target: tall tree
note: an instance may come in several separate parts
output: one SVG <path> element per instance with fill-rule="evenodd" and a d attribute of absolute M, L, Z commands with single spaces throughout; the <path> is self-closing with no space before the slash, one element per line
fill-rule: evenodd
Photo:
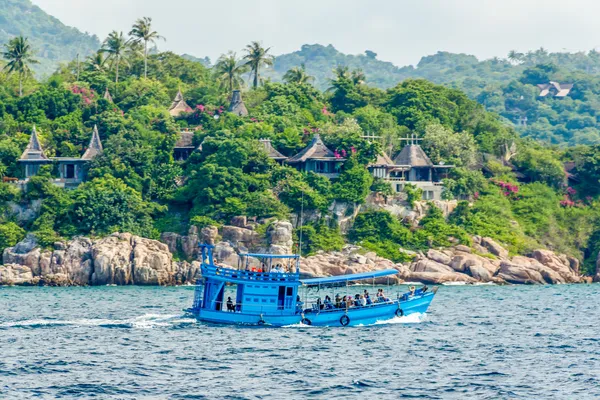
<path fill-rule="evenodd" d="M 304 62 L 300 67 L 296 66 L 287 71 L 283 77 L 284 80 L 289 83 L 296 83 L 301 84 L 308 83 L 314 81 L 314 77 L 309 75 L 306 70 Z"/>
<path fill-rule="evenodd" d="M 129 33 L 133 38 L 134 42 L 140 43 L 144 43 L 144 77 L 147 78 L 147 68 L 148 46 L 149 42 L 154 44 L 157 40 L 165 40 L 165 38 L 161 36 L 155 31 L 152 30 L 152 19 L 149 17 L 144 17 L 137 20 L 132 29 Z"/>
<path fill-rule="evenodd" d="M 516 64 L 522 63 L 524 55 L 523 53 L 520 53 L 515 50 L 511 50 L 508 54 L 508 59 L 511 63 Z"/>
<path fill-rule="evenodd" d="M 237 88 L 241 87 L 243 84 L 243 80 L 240 75 L 247 71 L 247 65 L 240 63 L 236 56 L 236 52 L 231 52 L 221 55 L 215 66 L 215 72 L 217 76 L 221 81 L 226 83 L 230 92 Z"/>
<path fill-rule="evenodd" d="M 253 81 L 253 86 L 255 89 L 258 85 L 260 77 L 260 68 L 264 66 L 272 66 L 274 61 L 274 57 L 268 53 L 271 48 L 263 48 L 259 42 L 253 41 L 252 43 L 246 46 L 246 56 L 244 57 L 246 61 L 245 65 L 249 66 L 254 76 Z"/>
<path fill-rule="evenodd" d="M 33 52 L 27 38 L 22 37 L 21 35 L 10 40 L 5 46 L 5 50 L 2 54 L 3 58 L 7 60 L 8 62 L 4 68 L 9 74 L 17 72 L 19 79 L 19 97 L 21 97 L 23 93 L 22 86 L 24 78 L 32 73 L 28 65 L 40 63 L 33 57 Z"/>
<path fill-rule="evenodd" d="M 86 69 L 97 72 L 104 72 L 105 68 L 105 60 L 103 55 L 101 52 L 97 52 L 86 59 Z"/>
<path fill-rule="evenodd" d="M 119 92 L 118 91 L 119 67 L 121 63 L 128 65 L 128 60 L 124 57 L 130 44 L 130 40 L 125 38 L 122 32 L 112 31 L 104 41 L 100 52 L 108 54 L 106 61 L 111 63 L 111 66 L 114 66 L 115 70 L 115 93 Z"/>

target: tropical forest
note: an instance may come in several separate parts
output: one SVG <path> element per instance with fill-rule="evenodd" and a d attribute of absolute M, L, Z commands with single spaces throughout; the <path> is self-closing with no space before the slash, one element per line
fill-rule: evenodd
<path fill-rule="evenodd" d="M 213 62 L 156 50 L 164 38 L 153 29 L 151 18 L 139 18 L 128 32 L 113 31 L 84 58 L 79 52 L 46 73 L 36 68 L 47 60 L 35 38 L 17 34 L 3 42 L 0 83 L 0 250 L 15 245 L 31 232 L 43 247 L 76 236 L 100 237 L 116 232 L 127 232 L 157 240 L 163 232 L 186 233 L 190 227 L 222 226 L 238 215 L 256 220 L 258 231 L 265 231 L 274 218 L 295 221 L 295 235 L 303 235 L 301 254 L 338 250 L 350 242 L 398 263 L 414 252 L 458 244 L 470 245 L 474 236 L 490 237 L 504 245 L 513 255 L 526 254 L 537 248 L 548 248 L 582 260 L 583 270 L 592 273 L 600 245 L 600 89 L 598 52 L 553 54 L 541 49 L 523 54 L 513 52 L 506 58 L 481 61 L 470 55 L 441 53 L 423 58 L 417 66 L 399 68 L 379 60 L 372 50 L 356 56 L 343 55 L 331 46 L 307 45 L 296 53 L 275 57 L 268 45 L 254 40 L 243 49 L 224 49 L 224 54 Z M 452 165 L 443 179 L 443 200 L 457 205 L 447 214 L 432 204 L 417 224 L 399 217 L 384 208 L 373 206 L 373 199 L 396 196 L 389 184 L 373 175 L 369 168 L 383 154 L 392 158 L 410 141 L 419 144 L 435 165 Z M 317 134 L 342 162 L 334 179 L 272 160 L 263 144 L 266 140 L 282 155 L 290 158 L 308 146 Z M 96 128 L 104 151 L 85 165 L 85 180 L 75 188 L 55 186 L 60 159 L 82 157 Z M 18 183 L 26 177 L 20 160 L 34 133 L 46 157 L 58 161 L 46 163 L 21 187 Z M 184 160 L 173 156 L 181 132 L 191 132 L 193 152 Z M 409 208 L 423 199 L 419 189 L 406 184 L 402 193 Z M 344 203 L 352 216 L 352 224 L 342 227 L 332 209 Z M 229 112 L 233 92 L 239 90 L 248 113 Z M 179 95 L 185 101 L 186 109 L 176 115 L 168 112 Z M 540 93 L 547 85 L 561 89 L 544 96 Z"/>

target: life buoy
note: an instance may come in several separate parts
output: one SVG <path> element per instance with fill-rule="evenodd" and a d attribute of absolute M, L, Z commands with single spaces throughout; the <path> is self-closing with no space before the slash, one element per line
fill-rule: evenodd
<path fill-rule="evenodd" d="M 347 315 L 343 315 L 340 319 L 340 323 L 342 326 L 346 326 L 350 323 L 350 319 Z"/>
<path fill-rule="evenodd" d="M 305 325 L 310 325 L 308 326 L 312 325 L 312 321 L 311 320 L 307 318 L 303 318 L 301 322 L 301 323 Z"/>
<path fill-rule="evenodd" d="M 395 314 L 397 317 L 401 317 L 404 316 L 404 313 L 402 309 L 400 308 L 398 308 L 395 313 Z"/>

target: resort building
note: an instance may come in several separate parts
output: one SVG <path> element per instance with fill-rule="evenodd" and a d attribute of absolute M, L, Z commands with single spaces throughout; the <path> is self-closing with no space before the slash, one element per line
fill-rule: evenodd
<path fill-rule="evenodd" d="M 228 111 L 236 115 L 244 117 L 248 115 L 248 111 L 242 99 L 240 90 L 234 90 L 232 93 L 232 97 Z"/>
<path fill-rule="evenodd" d="M 282 154 L 273 147 L 270 139 L 261 139 L 258 141 L 260 141 L 269 157 L 270 158 L 280 164 L 284 164 L 282 163 L 288 158 Z"/>
<path fill-rule="evenodd" d="M 340 168 L 345 159 L 336 154 L 325 146 L 319 134 L 316 134 L 313 138 L 309 145 L 297 154 L 288 159 L 287 163 L 304 172 L 314 172 L 330 178 L 336 178 L 339 176 Z"/>
<path fill-rule="evenodd" d="M 58 173 L 59 177 L 53 181 L 55 185 L 66 188 L 73 188 L 78 186 L 86 177 L 86 164 L 93 160 L 97 156 L 103 152 L 103 150 L 98 131 L 96 126 L 94 126 L 92 137 L 86 150 L 80 158 L 74 157 L 55 157 L 49 158 L 45 155 L 35 128 L 35 126 L 32 130 L 29 143 L 18 162 L 23 165 L 24 175 L 24 181 L 21 183 L 26 183 L 30 178 L 38 173 L 41 165 L 53 164 L 57 165 Z"/>
<path fill-rule="evenodd" d="M 574 85 L 575 84 L 561 84 L 557 82 L 551 81 L 549 83 L 543 84 L 539 84 L 537 85 L 540 90 L 539 97 L 552 97 L 563 98 L 567 96 L 570 92 Z"/>
<path fill-rule="evenodd" d="M 188 130 L 179 132 L 179 136 L 177 141 L 174 146 L 173 157 L 175 161 L 183 161 L 187 160 L 196 148 L 193 144 L 194 132 Z"/>
<path fill-rule="evenodd" d="M 51 164 L 52 162 L 45 154 L 38 137 L 35 125 L 32 130 L 29 142 L 26 148 L 18 161 L 23 167 L 24 178 L 26 179 L 37 174 L 42 165 Z"/>
<path fill-rule="evenodd" d="M 182 94 L 179 89 L 169 109 L 170 116 L 176 117 L 185 112 L 191 112 L 192 108 L 186 103 Z"/>
<path fill-rule="evenodd" d="M 394 192 L 398 193 L 403 191 L 406 184 L 411 184 L 423 190 L 423 200 L 441 200 L 443 189 L 442 179 L 447 177 L 448 170 L 454 166 L 450 165 L 434 165 L 419 144 L 415 144 L 417 139 L 413 138 L 411 140 L 394 159 L 393 161 L 384 153 L 380 154 L 377 158 L 378 159 L 367 167 L 374 177 L 389 182 Z"/>

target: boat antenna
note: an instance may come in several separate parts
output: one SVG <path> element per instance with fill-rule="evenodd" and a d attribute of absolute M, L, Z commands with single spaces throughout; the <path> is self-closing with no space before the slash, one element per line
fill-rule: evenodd
<path fill-rule="evenodd" d="M 304 191 L 302 191 L 301 200 L 301 204 L 300 219 L 299 224 L 300 222 L 300 228 L 299 247 L 299 256 L 301 256 L 302 247 L 303 233 L 303 228 L 302 230 L 303 224 L 303 218 L 304 198 Z"/>

